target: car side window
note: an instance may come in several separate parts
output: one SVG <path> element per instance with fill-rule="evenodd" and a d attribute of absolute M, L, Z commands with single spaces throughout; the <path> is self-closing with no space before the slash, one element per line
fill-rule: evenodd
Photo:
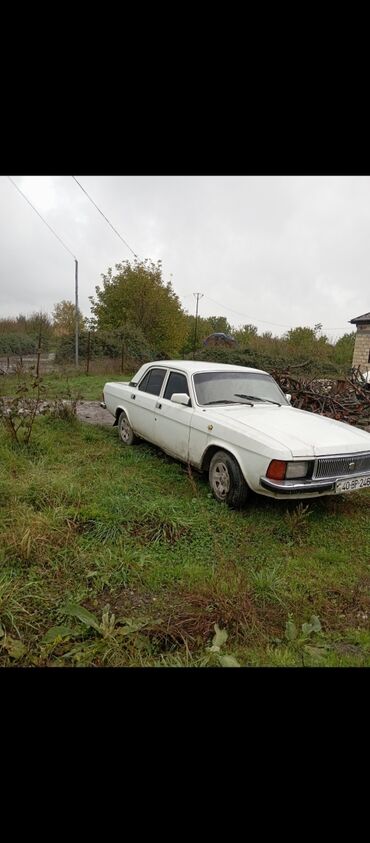
<path fill-rule="evenodd" d="M 186 376 L 182 374 L 174 372 L 171 372 L 169 377 L 163 397 L 170 400 L 173 393 L 185 393 L 189 395 L 189 390 Z"/>
<path fill-rule="evenodd" d="M 153 395 L 159 395 L 160 393 L 164 378 L 166 374 L 166 369 L 159 368 L 157 369 L 152 369 L 148 372 L 139 386 L 139 390 L 146 392 Z"/>

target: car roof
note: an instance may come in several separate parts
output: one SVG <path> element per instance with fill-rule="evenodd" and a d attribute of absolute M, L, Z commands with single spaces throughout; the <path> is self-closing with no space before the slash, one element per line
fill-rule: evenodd
<path fill-rule="evenodd" d="M 187 373 L 192 374 L 204 372 L 227 371 L 231 372 L 235 371 L 256 372 L 265 374 L 269 374 L 263 370 L 254 368 L 228 364 L 223 364 L 215 362 L 208 362 L 192 360 L 157 360 L 143 365 L 140 372 L 149 367 L 155 366 L 157 368 L 163 367 L 176 369 Z"/>

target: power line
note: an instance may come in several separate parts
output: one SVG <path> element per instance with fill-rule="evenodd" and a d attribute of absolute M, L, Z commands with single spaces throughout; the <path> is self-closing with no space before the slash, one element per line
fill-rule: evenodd
<path fill-rule="evenodd" d="M 267 320 L 260 319 L 237 311 L 219 303 L 205 294 L 205 298 L 220 307 L 238 315 L 261 323 L 284 328 L 294 329 L 295 326 L 272 322 Z M 8 178 L 17 190 L 38 215 L 49 229 L 74 259 L 77 260 L 75 256 L 59 236 L 33 205 L 27 197 L 9 175 Z M 136 259 L 138 256 L 120 234 L 90 196 L 74 175 L 72 177 L 78 185 L 112 229 L 131 252 Z M 335 328 L 330 329 L 323 326 L 326 331 L 331 332 L 342 331 L 343 328 Z M 182 298 L 187 298 L 194 295 L 202 298 L 203 294 L 188 294 L 180 296 Z M 197 297 L 197 308 L 199 299 Z"/>
<path fill-rule="evenodd" d="M 261 323 L 279 327 L 293 329 L 298 326 L 289 325 L 278 323 L 272 322 L 255 317 L 236 311 L 229 307 L 221 304 L 210 298 L 209 296 L 205 295 L 205 298 L 218 306 L 228 310 L 238 315 Z M 344 330 L 341 328 L 335 328 L 330 329 L 323 326 L 323 329 L 331 332 Z"/>
<path fill-rule="evenodd" d="M 42 220 L 49 229 L 74 259 L 76 260 L 76 256 L 75 256 L 64 242 L 34 206 L 31 202 L 27 197 L 10 176 L 8 178 L 17 190 L 32 208 Z"/>
<path fill-rule="evenodd" d="M 242 316 L 246 318 L 253 319 L 256 321 L 276 326 L 287 328 L 292 328 L 292 325 L 284 325 L 280 323 L 276 323 L 265 320 L 258 319 L 249 315 L 236 311 L 228 307 L 217 302 L 206 295 L 205 297 L 212 302 L 218 306 L 222 307 L 236 314 L 237 315 Z"/>
<path fill-rule="evenodd" d="M 80 183 L 75 176 L 71 176 L 89 199 L 98 211 L 103 217 L 112 229 L 117 235 L 120 239 L 133 254 L 135 258 L 139 257 L 124 239 L 110 221 L 101 210 Z"/>
<path fill-rule="evenodd" d="M 78 261 L 76 257 L 64 242 L 34 206 L 27 197 L 10 176 L 8 178 L 17 190 L 37 214 L 62 245 L 74 259 L 75 263 L 75 359 L 76 367 L 78 367 L 79 341 L 78 309 Z"/>

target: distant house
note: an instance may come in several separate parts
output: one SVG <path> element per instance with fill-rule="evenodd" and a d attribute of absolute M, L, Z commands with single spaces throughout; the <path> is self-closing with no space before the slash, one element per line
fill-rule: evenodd
<path fill-rule="evenodd" d="M 350 324 L 356 325 L 357 330 L 352 364 L 354 368 L 360 367 L 362 372 L 367 371 L 370 367 L 370 312 L 350 320 Z"/>
<path fill-rule="evenodd" d="M 210 347 L 232 347 L 236 345 L 236 340 L 231 336 L 221 332 L 212 333 L 212 334 L 205 338 L 203 342 L 205 346 Z"/>

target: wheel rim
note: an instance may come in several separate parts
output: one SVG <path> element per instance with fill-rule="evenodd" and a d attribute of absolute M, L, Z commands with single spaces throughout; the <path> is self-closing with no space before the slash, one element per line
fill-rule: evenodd
<path fill-rule="evenodd" d="M 120 425 L 120 435 L 121 439 L 125 442 L 129 441 L 131 432 L 131 429 L 127 419 L 124 418 L 121 422 Z"/>
<path fill-rule="evenodd" d="M 225 463 L 219 460 L 213 467 L 211 475 L 211 484 L 212 488 L 215 493 L 219 498 L 224 499 L 227 495 L 230 490 L 230 477 L 228 469 Z"/>

